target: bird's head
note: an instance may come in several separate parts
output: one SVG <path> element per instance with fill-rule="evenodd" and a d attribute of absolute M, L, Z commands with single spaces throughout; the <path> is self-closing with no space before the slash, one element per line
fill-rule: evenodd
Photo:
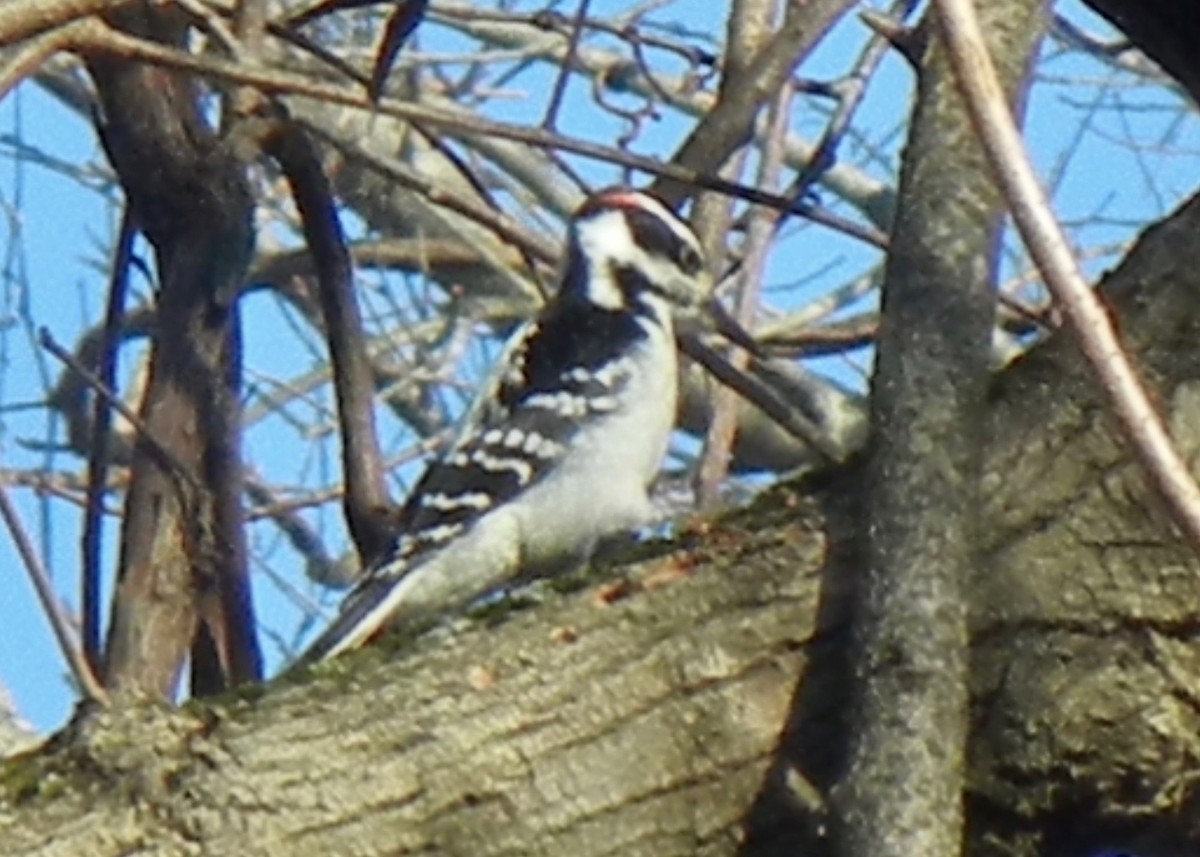
<path fill-rule="evenodd" d="M 644 192 L 616 186 L 591 195 L 574 214 L 570 230 L 568 263 L 562 291 L 568 299 L 587 301 L 606 309 L 632 311 L 658 317 L 673 310 L 692 321 L 711 326 L 742 347 L 758 351 L 752 339 L 713 299 L 714 278 L 694 231 L 663 202 Z"/>
<path fill-rule="evenodd" d="M 590 196 L 574 214 L 571 225 L 568 267 L 564 287 L 573 298 L 583 299 L 610 310 L 648 308 L 662 301 L 679 308 L 691 309 L 701 305 L 711 294 L 712 277 L 697 238 L 688 225 L 662 202 L 646 193 L 625 188 L 610 188 Z"/>

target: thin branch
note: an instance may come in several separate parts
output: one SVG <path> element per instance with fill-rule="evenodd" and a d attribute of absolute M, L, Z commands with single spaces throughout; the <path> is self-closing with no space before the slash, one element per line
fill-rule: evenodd
<path fill-rule="evenodd" d="M 839 462 L 843 457 L 843 451 L 827 438 L 820 428 L 781 399 L 768 384 L 754 375 L 739 371 L 725 358 L 693 334 L 680 332 L 677 337 L 678 346 L 688 356 L 699 364 L 718 381 L 734 390 L 761 410 L 784 430 L 831 462 Z"/>
<path fill-rule="evenodd" d="M 261 88 L 264 92 L 295 95 L 380 113 L 403 120 L 423 122 L 458 134 L 498 137 L 545 149 L 559 149 L 592 159 L 623 166 L 696 188 L 711 190 L 796 215 L 837 230 L 879 248 L 887 248 L 887 236 L 876 229 L 849 220 L 821 208 L 725 180 L 702 171 L 533 128 L 486 120 L 477 116 L 389 98 L 373 102 L 359 92 L 280 71 L 242 66 L 216 57 L 196 56 L 128 35 L 96 21 L 88 21 L 75 44 L 76 49 L 166 66 Z"/>
<path fill-rule="evenodd" d="M 838 100 L 838 106 L 827 124 L 826 129 L 816 146 L 811 159 L 800 172 L 784 194 L 796 199 L 804 198 L 811 186 L 836 162 L 837 152 L 854 116 L 865 97 L 869 83 L 889 50 L 890 42 L 882 35 L 876 33 L 868 42 L 850 73 L 831 87 Z M 892 5 L 891 14 L 906 16 L 915 4 L 912 0 L 899 0 Z"/>
<path fill-rule="evenodd" d="M 402 0 L 396 7 L 387 20 L 372 72 L 368 93 L 372 99 L 377 99 L 382 95 L 396 56 L 409 38 L 423 20 L 428 6 L 428 0 Z"/>
<path fill-rule="evenodd" d="M 51 625 L 53 633 L 78 685 L 87 698 L 103 706 L 109 705 L 109 697 L 97 678 L 77 642 L 61 609 L 48 576 L 27 533 L 22 525 L 4 484 L 0 482 L 0 515 L 3 519 L 33 585 L 40 603 Z"/>
<path fill-rule="evenodd" d="M 197 0 L 175 0 L 181 9 L 193 16 L 205 31 L 235 60 L 241 62 L 248 61 L 247 52 L 244 48 L 242 43 L 217 12 L 209 8 Z M 243 4 L 239 3 L 239 11 Z"/>
<path fill-rule="evenodd" d="M 44 493 L 78 506 L 81 510 L 86 508 L 86 486 L 84 482 L 85 477 L 75 472 L 48 471 L 39 467 L 31 470 L 0 468 L 0 481 L 11 486 L 29 487 L 38 493 Z M 114 518 L 120 518 L 123 513 L 119 508 L 111 507 L 103 510 L 104 514 Z M 117 488 L 118 484 L 112 484 L 110 488 Z"/>
<path fill-rule="evenodd" d="M 714 55 L 696 48 L 657 42 L 636 29 L 612 27 L 606 31 L 618 39 L 676 52 L 690 69 L 686 72 L 668 75 L 660 70 L 651 82 L 634 58 L 620 51 L 581 45 L 577 55 L 577 72 L 618 83 L 621 89 L 653 102 L 668 94 L 664 104 L 698 121 L 713 111 L 717 101 L 705 81 L 714 71 L 698 72 L 696 65 L 713 66 Z M 475 7 L 442 1 L 430 14 L 438 21 L 486 44 L 519 51 L 532 62 L 544 63 L 557 69 L 566 58 L 566 38 L 562 34 L 568 25 L 564 16 L 549 11 L 527 15 L 507 13 L 482 13 Z M 884 231 L 891 225 L 895 188 L 846 163 L 836 164 L 820 178 L 823 185 Z M 787 139 L 788 166 L 799 171 L 811 159 L 813 144 L 792 132 Z M 756 122 L 755 139 L 761 145 L 762 125 Z M 545 35 L 548 28 L 560 38 L 548 41 Z M 494 83 L 499 87 L 506 78 L 502 75 Z M 600 22 L 592 21 L 587 25 L 601 28 Z"/>
<path fill-rule="evenodd" d="M 782 36 L 776 35 L 780 15 L 779 4 L 771 0 L 735 0 L 731 5 L 725 24 L 726 60 L 721 66 L 716 105 L 744 104 L 755 83 L 754 63 Z M 728 467 L 728 460 L 738 422 L 738 398 L 723 386 L 714 388 L 708 402 L 708 416 L 703 436 L 703 445 L 693 472 L 693 490 L 696 504 L 702 508 L 711 508 L 716 504 Z M 695 198 L 690 218 L 711 265 L 728 256 L 730 236 L 734 226 L 734 200 L 714 193 L 700 193 Z M 737 179 L 744 175 L 750 153 L 748 148 L 738 147 L 713 162 L 712 168 L 723 177 Z M 737 374 L 744 374 L 745 354 L 738 350 L 730 350 L 730 369 Z M 702 120 L 680 150 L 682 154 L 705 144 L 696 135 L 704 124 Z M 752 127 L 759 111 L 757 103 L 742 112 L 740 120 Z M 660 183 L 655 189 L 682 193 L 684 188 Z M 709 127 L 707 135 L 712 140 L 729 129 Z M 743 242 L 743 253 L 754 251 Z M 722 307 L 714 298 L 714 310 Z"/>
<path fill-rule="evenodd" d="M 1200 491 L 1153 406 L 1117 336 L 1108 314 L 1077 268 L 1071 249 L 1046 200 L 1004 97 L 970 0 L 936 0 L 937 20 L 967 106 L 997 180 L 1009 204 L 1015 224 L 1075 336 L 1084 355 L 1112 403 L 1115 414 L 1132 447 L 1193 550 L 1200 554 Z"/>
<path fill-rule="evenodd" d="M 94 398 L 88 454 L 87 475 L 87 499 L 82 546 L 81 591 L 82 633 L 84 652 L 93 668 L 99 668 L 101 654 L 101 599 L 100 584 L 103 529 L 103 501 L 106 491 L 110 452 L 110 434 L 112 426 L 112 409 L 108 397 L 96 394 Z M 123 212 L 108 289 L 108 300 L 97 364 L 96 377 L 99 387 L 110 391 L 115 389 L 118 350 L 121 340 L 124 308 L 129 281 L 128 275 L 136 231 L 131 210 L 127 203 Z"/>
<path fill-rule="evenodd" d="M 298 119 L 299 123 L 311 134 L 337 149 L 348 158 L 359 161 L 402 187 L 420 194 L 431 202 L 467 217 L 494 232 L 499 239 L 511 244 L 523 255 L 541 262 L 555 264 L 559 257 L 557 248 L 550 242 L 533 233 L 510 217 L 469 197 L 464 197 L 440 187 L 437 182 L 396 160 L 382 157 L 361 146 L 343 139 L 316 123 Z"/>
<path fill-rule="evenodd" d="M 777 355 L 812 357 L 841 354 L 873 345 L 878 331 L 879 317 L 877 311 L 867 311 L 852 317 L 821 325 L 810 325 L 790 332 L 782 331 L 768 336 L 760 332 L 757 336 L 759 343 L 771 353 Z"/>
<path fill-rule="evenodd" d="M 545 130 L 552 131 L 556 129 L 557 118 L 571 73 L 575 64 L 575 59 L 591 0 L 580 0 L 568 35 L 567 52 L 565 60 L 560 67 L 541 126 Z"/>
<path fill-rule="evenodd" d="M 714 391 L 712 410 L 713 416 L 706 438 L 698 473 L 698 493 L 701 507 L 713 507 L 718 503 L 720 486 L 726 481 L 739 421 L 737 395 L 728 388 Z M 741 327 L 752 332 L 760 302 L 761 284 L 772 238 L 779 219 L 772 211 L 758 208 L 751 211 L 743 249 L 745 261 L 739 275 L 734 316 Z M 791 86 L 785 86 L 771 103 L 768 122 L 771 128 L 759 167 L 757 184 L 769 188 L 777 187 L 783 159 L 783 142 L 786 132 L 793 92 Z M 731 365 L 743 372 L 750 356 L 739 349 L 731 355 Z"/>
<path fill-rule="evenodd" d="M 97 396 L 101 397 L 129 423 L 139 435 L 159 467 L 171 475 L 181 488 L 199 489 L 200 485 L 193 474 L 155 437 L 143 419 L 133 410 L 109 387 L 104 385 L 95 373 L 82 364 L 71 352 L 55 341 L 46 328 L 40 328 L 39 333 L 39 343 L 50 353 L 85 381 Z"/>
<path fill-rule="evenodd" d="M 737 87 L 724 92 L 716 105 L 693 129 L 674 157 L 676 162 L 701 173 L 714 173 L 731 153 L 753 138 L 754 117 L 766 100 L 774 95 L 796 67 L 821 40 L 825 33 L 854 4 L 845 0 L 820 0 L 820 2 L 788 3 L 783 24 L 746 67 Z M 661 173 L 662 178 L 655 183 L 654 191 L 675 206 L 691 194 L 672 177 Z M 722 190 L 716 187 L 706 187 L 711 190 Z"/>

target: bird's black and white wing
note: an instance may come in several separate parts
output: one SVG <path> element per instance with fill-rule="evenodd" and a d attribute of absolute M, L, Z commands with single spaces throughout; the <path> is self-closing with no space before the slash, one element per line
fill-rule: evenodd
<path fill-rule="evenodd" d="M 374 566 L 344 602 L 337 618 L 306 653 L 306 661 L 323 659 L 360 644 L 397 617 L 403 604 L 410 615 L 426 605 L 441 607 L 476 596 L 517 573 L 564 559 L 585 559 L 594 541 L 582 526 L 571 526 L 569 532 L 557 532 L 570 517 L 559 503 L 544 516 L 523 516 L 514 504 L 557 472 L 581 435 L 600 427 L 620 406 L 636 367 L 623 356 L 629 343 L 645 336 L 639 325 L 620 314 L 584 307 L 554 307 L 519 330 L 502 353 L 498 368 L 474 402 L 454 443 L 422 474 L 399 515 L 397 539 L 385 559 Z M 603 484 L 580 485 L 578 501 L 585 510 L 590 501 L 586 490 L 603 490 Z M 583 337 L 570 335 L 581 326 L 596 335 Z"/>

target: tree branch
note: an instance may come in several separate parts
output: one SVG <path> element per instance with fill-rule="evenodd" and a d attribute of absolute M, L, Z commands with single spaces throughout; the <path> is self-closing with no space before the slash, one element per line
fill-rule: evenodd
<path fill-rule="evenodd" d="M 260 678 L 261 666 L 247 576 L 242 511 L 240 436 L 240 325 L 237 304 L 253 245 L 252 200 L 239 157 L 218 145 L 203 114 L 194 82 L 188 75 L 119 58 L 91 56 L 87 63 L 103 104 L 102 140 L 121 181 L 137 223 L 155 248 L 159 278 L 158 325 L 142 413 L 150 433 L 189 474 L 197 489 L 180 493 L 178 478 L 141 444 L 135 450 L 105 667 L 105 686 L 122 694 L 173 699 L 177 680 L 201 621 L 218 654 L 227 684 Z M 187 39 L 188 21 L 177 9 L 137 7 L 116 22 L 138 36 L 123 36 L 170 51 Z"/>
<path fill-rule="evenodd" d="M 865 568 L 856 593 L 852 658 L 855 688 L 850 709 L 851 744 L 847 770 L 835 795 L 840 824 L 838 851 L 843 855 L 958 857 L 964 836 L 963 794 L 969 726 L 968 693 L 967 580 L 977 564 L 985 411 L 995 310 L 995 276 L 1004 209 L 1002 198 L 990 179 L 944 52 L 932 42 L 918 65 L 919 90 L 901 170 L 900 202 L 888 259 L 871 399 L 871 434 L 866 457 L 861 538 L 866 548 Z M 1005 93 L 1018 102 L 1043 28 L 1043 0 L 1016 0 L 988 6 L 989 33 L 997 55 L 1003 58 Z"/>
<path fill-rule="evenodd" d="M 0 6 L 0 45 L 12 44 L 55 27 L 59 27 L 92 15 L 116 11 L 125 6 L 131 5 L 131 0 L 10 0 Z"/>
<path fill-rule="evenodd" d="M 342 441 L 342 463 L 346 489 L 344 505 L 348 526 L 363 561 L 370 562 L 387 551 L 392 537 L 388 524 L 392 506 L 386 490 L 374 415 L 374 374 L 366 350 L 366 339 L 354 289 L 351 262 L 328 182 L 313 146 L 302 129 L 284 120 L 266 140 L 267 151 L 280 165 L 288 181 L 302 221 L 306 240 L 315 264 L 323 316 L 331 354 Z"/>

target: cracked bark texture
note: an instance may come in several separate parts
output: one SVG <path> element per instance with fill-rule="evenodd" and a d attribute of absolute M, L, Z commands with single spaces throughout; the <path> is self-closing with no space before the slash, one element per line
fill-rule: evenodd
<path fill-rule="evenodd" d="M 842 764 L 847 594 L 860 558 L 850 535 L 859 476 L 849 470 L 774 491 L 751 509 L 692 533 L 632 570 L 624 599 L 597 599 L 596 583 L 505 617 L 438 629 L 415 640 L 394 640 L 329 668 L 174 712 L 142 707 L 87 717 L 45 749 L 0 767 L 0 837 L 7 855 L 482 855 L 824 855 L 820 796 Z M 1200 798 L 1194 775 L 1200 756 L 1199 563 L 1176 537 L 1127 452 L 1070 340 L 1061 336 L 1020 361 L 995 382 L 989 405 L 982 559 L 970 580 L 972 725 L 968 809 L 970 855 L 1091 855 L 1103 846 L 1155 857 L 1189 852 L 1200 837 Z M 1200 200 L 1193 200 L 1147 234 L 1104 289 L 1187 454 L 1200 453 L 1200 313 Z"/>

